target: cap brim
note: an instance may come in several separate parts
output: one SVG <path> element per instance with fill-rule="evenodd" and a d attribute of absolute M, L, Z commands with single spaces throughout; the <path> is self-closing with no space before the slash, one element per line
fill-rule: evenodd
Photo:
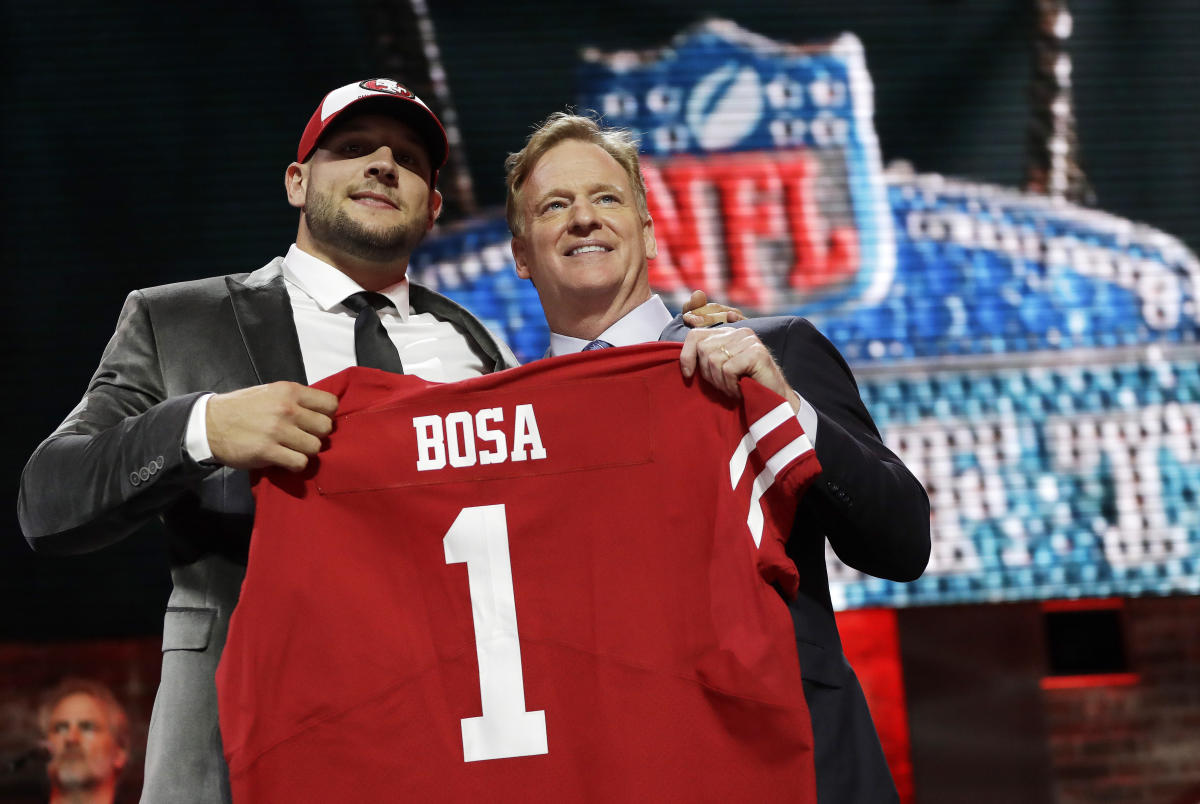
<path fill-rule="evenodd" d="M 412 127 L 421 137 L 426 146 L 432 170 L 435 175 L 445 165 L 448 155 L 448 146 L 444 129 L 431 111 L 418 102 L 397 96 L 376 95 L 363 97 L 349 103 L 324 121 L 319 135 L 301 161 L 307 161 L 334 127 L 352 118 L 365 113 L 383 114 L 397 119 Z"/>

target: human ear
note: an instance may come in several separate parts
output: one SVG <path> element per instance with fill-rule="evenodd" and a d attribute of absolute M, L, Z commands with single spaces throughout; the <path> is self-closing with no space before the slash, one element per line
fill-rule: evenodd
<path fill-rule="evenodd" d="M 438 218 L 443 208 L 443 197 L 439 190 L 432 189 L 430 194 L 429 207 L 429 219 L 427 229 L 431 229 Z"/>
<path fill-rule="evenodd" d="M 514 258 L 515 266 L 515 270 L 518 277 L 522 279 L 531 279 L 531 275 L 528 264 L 528 245 L 522 236 L 514 236 L 511 241 L 510 246 Z"/>
<path fill-rule="evenodd" d="M 294 207 L 302 209 L 305 205 L 306 197 L 308 165 L 300 163 L 292 162 L 285 171 L 285 191 L 289 204 Z"/>
<path fill-rule="evenodd" d="M 642 233 L 645 251 L 647 259 L 654 259 L 657 255 L 657 248 L 652 217 L 647 217 L 643 223 L 643 231 Z"/>

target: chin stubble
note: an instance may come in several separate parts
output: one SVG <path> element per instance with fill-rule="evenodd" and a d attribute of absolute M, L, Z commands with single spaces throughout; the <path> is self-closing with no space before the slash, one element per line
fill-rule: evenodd
<path fill-rule="evenodd" d="M 409 222 L 381 228 L 369 228 L 354 220 L 343 210 L 336 207 L 331 197 L 326 194 L 309 195 L 304 212 L 309 230 L 317 240 L 359 259 L 376 262 L 389 262 L 410 255 L 422 238 L 423 231 Z"/>

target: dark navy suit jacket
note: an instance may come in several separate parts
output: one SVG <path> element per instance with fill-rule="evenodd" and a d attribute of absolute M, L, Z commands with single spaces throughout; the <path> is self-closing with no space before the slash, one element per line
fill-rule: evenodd
<path fill-rule="evenodd" d="M 923 572 L 930 554 L 929 503 L 922 485 L 884 444 L 861 399 L 851 371 L 837 349 L 807 320 L 793 316 L 753 319 L 732 325 L 753 329 L 775 357 L 790 384 L 817 411 L 818 423 L 815 446 L 823 471 L 801 498 L 786 548 L 800 575 L 799 595 L 789 605 L 794 624 L 805 694 L 812 717 L 819 802 L 823 804 L 877 804 L 899 800 L 861 686 L 844 655 L 831 602 L 825 559 L 826 540 L 845 564 L 873 576 L 898 581 L 914 580 Z M 678 317 L 661 333 L 660 340 L 685 340 L 688 329 Z"/>

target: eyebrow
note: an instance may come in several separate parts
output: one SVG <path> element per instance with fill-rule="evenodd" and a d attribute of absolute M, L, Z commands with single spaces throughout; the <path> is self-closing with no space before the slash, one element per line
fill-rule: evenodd
<path fill-rule="evenodd" d="M 585 194 L 590 195 L 599 192 L 611 192 L 622 196 L 625 192 L 620 186 L 609 183 L 601 183 L 593 186 L 586 189 Z M 539 203 L 545 200 L 556 197 L 567 197 L 574 194 L 565 188 L 552 188 L 536 198 Z"/>
<path fill-rule="evenodd" d="M 428 144 L 417 135 L 410 136 L 402 136 L 398 142 L 393 144 L 387 135 L 381 135 L 377 140 L 382 144 L 387 145 L 395 153 L 402 152 L 416 154 L 421 161 L 427 163 L 432 167 L 432 159 L 430 155 Z M 328 147 L 328 143 L 335 142 L 343 136 L 354 137 L 370 133 L 370 127 L 352 120 L 330 133 L 327 139 L 323 140 L 320 147 Z"/>
<path fill-rule="evenodd" d="M 334 138 L 340 134 L 359 134 L 371 131 L 371 126 L 360 119 L 354 118 L 341 124 L 329 134 L 330 138 Z M 411 135 L 405 134 L 401 134 L 401 139 L 420 147 L 424 147 L 425 143 L 421 136 L 413 131 Z M 381 134 L 381 139 L 386 139 L 390 138 L 391 134 Z"/>
<path fill-rule="evenodd" d="M 336 137 L 341 134 L 354 134 L 363 132 L 367 127 L 354 121 L 347 121 L 333 129 L 329 134 L 330 138 Z"/>
<path fill-rule="evenodd" d="M 50 726 L 68 725 L 74 722 L 81 723 L 90 723 L 94 724 L 102 722 L 100 717 L 84 716 L 86 717 L 75 718 L 67 717 L 56 719 L 50 721 Z"/>

